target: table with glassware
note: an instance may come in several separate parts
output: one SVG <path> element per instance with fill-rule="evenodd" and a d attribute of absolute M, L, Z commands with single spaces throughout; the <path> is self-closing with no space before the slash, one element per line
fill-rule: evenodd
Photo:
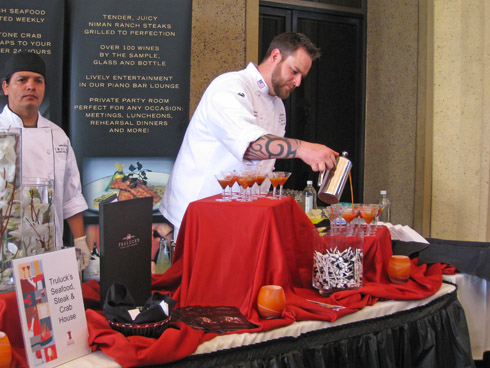
<path fill-rule="evenodd" d="M 364 281 L 362 288 L 336 292 L 325 298 L 312 286 L 313 274 L 313 253 L 319 237 L 313 224 L 293 198 L 271 199 L 272 196 L 260 197 L 252 201 L 224 200 L 220 194 L 194 202 L 189 205 L 181 227 L 172 265 L 165 274 L 153 278 L 153 290 L 167 290 L 180 307 L 189 305 L 234 306 L 257 328 L 220 334 L 204 333 L 180 324 L 179 330 L 168 328 L 157 341 L 135 336 L 127 338 L 111 330 L 104 317 L 93 311 L 87 311 L 87 319 L 91 326 L 89 342 L 122 365 L 155 364 L 183 359 L 181 364 L 204 364 L 200 358 L 211 358 L 208 366 L 219 365 L 211 353 L 224 349 L 231 339 L 242 340 L 251 335 L 262 341 L 276 341 L 275 332 L 298 328 L 296 324 L 314 321 L 330 323 L 351 315 L 363 318 L 363 309 L 368 306 L 380 308 L 384 305 L 380 300 L 397 300 L 401 309 L 391 309 L 391 313 L 425 304 L 428 298 L 441 289 L 442 275 L 439 265 L 427 267 L 413 264 L 410 280 L 403 284 L 393 284 L 388 280 L 387 267 L 392 252 L 389 231 L 384 227 L 376 227 L 373 235 L 365 236 L 363 240 Z M 284 290 L 287 304 L 280 318 L 262 319 L 257 308 L 257 296 L 262 285 L 280 285 Z M 220 348 L 212 347 L 213 342 L 221 341 Z M 451 309 L 457 309 L 450 300 Z M 226 340 L 215 340 L 218 336 Z"/>
<path fill-rule="evenodd" d="M 371 359 L 395 359 L 400 362 L 408 359 L 428 343 L 413 334 L 436 336 L 428 353 L 434 364 L 450 359 L 461 362 L 466 360 L 466 325 L 456 298 L 456 288 L 443 284 L 440 265 L 419 265 L 412 263 L 409 280 L 401 285 L 389 281 L 387 274 L 388 263 L 392 254 L 390 234 L 386 228 L 373 226 L 373 233 L 363 236 L 363 282 L 360 288 L 349 288 L 323 296 L 313 285 L 314 266 L 313 255 L 319 243 L 325 244 L 312 222 L 292 197 L 274 199 L 270 196 L 247 200 L 223 200 L 221 194 L 190 203 L 183 220 L 172 265 L 164 275 L 153 275 L 152 290 L 167 293 L 177 302 L 177 307 L 192 306 L 232 306 L 237 308 L 245 318 L 258 327 L 221 334 L 204 332 L 182 323 L 166 329 L 158 339 L 135 336 L 127 337 L 112 329 L 102 313 L 89 307 L 86 312 L 89 329 L 89 344 L 100 351 L 94 356 L 117 365 L 128 366 L 160 364 L 170 362 L 184 366 L 217 366 L 230 362 L 273 362 L 277 360 L 314 359 L 330 360 L 337 356 L 350 356 L 358 362 Z M 286 305 L 280 318 L 263 319 L 258 312 L 257 297 L 262 285 L 280 285 L 285 293 Z M 98 285 L 93 282 L 83 284 L 86 307 L 98 298 Z M 3 320 L 9 331 L 13 333 L 13 326 Z M 455 325 L 449 322 L 448 318 L 463 322 Z M 407 340 L 420 342 L 407 347 Z M 389 345 L 389 352 L 380 348 Z M 372 346 L 373 335 L 376 347 Z"/>

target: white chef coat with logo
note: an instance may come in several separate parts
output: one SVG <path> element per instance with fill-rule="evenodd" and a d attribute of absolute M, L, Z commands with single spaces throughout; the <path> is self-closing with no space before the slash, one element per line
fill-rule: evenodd
<path fill-rule="evenodd" d="M 63 245 L 63 220 L 83 211 L 89 208 L 82 194 L 80 177 L 74 153 L 67 135 L 60 127 L 38 114 L 37 128 L 24 128 L 21 118 L 6 106 L 0 115 L 0 129 L 17 128 L 22 128 L 21 142 L 22 146 L 22 178 L 46 178 L 52 180 L 54 184 L 54 203 L 56 241 L 55 239 L 56 248 L 60 249 Z"/>
<path fill-rule="evenodd" d="M 179 227 L 189 202 L 220 193 L 221 188 L 214 175 L 224 171 L 241 170 L 244 166 L 243 157 L 250 143 L 267 134 L 281 136 L 285 134 L 286 117 L 284 105 L 280 98 L 269 95 L 267 86 L 255 65 L 251 63 L 244 70 L 226 73 L 213 80 L 206 90 L 189 124 L 169 179 L 159 210 L 174 226 Z M 260 161 L 263 173 L 272 171 L 275 160 Z"/>

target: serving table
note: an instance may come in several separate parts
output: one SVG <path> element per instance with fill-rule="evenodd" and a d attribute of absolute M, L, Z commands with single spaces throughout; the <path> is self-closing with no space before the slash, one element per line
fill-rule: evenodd
<path fill-rule="evenodd" d="M 394 321 L 395 312 L 410 309 L 417 313 L 419 307 L 432 304 L 426 300 L 441 290 L 442 274 L 440 264 L 422 265 L 412 264 L 411 278 L 407 283 L 398 285 L 390 283 L 386 275 L 387 263 L 392 254 L 390 234 L 386 228 L 379 226 L 374 236 L 364 237 L 364 285 L 361 289 L 336 292 L 328 297 L 322 297 L 312 286 L 313 247 L 318 235 L 314 230 L 314 226 L 295 201 L 289 197 L 278 200 L 262 198 L 252 202 L 218 202 L 216 196 L 190 203 L 183 220 L 171 268 L 164 275 L 154 275 L 151 289 L 168 294 L 177 301 L 177 307 L 194 305 L 213 306 L 235 306 L 251 322 L 259 327 L 253 329 L 229 332 L 225 334 L 206 333 L 179 322 L 175 327 L 166 329 L 158 340 L 136 336 L 126 337 L 110 328 L 103 314 L 95 308 L 86 310 L 89 333 L 89 343 L 94 350 L 100 350 L 121 366 L 155 365 L 179 361 L 183 364 L 192 364 L 193 359 L 221 350 L 206 345 L 223 338 L 240 340 L 247 333 L 256 336 L 273 336 L 275 330 L 282 334 L 288 327 L 297 331 L 297 323 L 306 324 L 316 321 L 331 323 L 351 315 L 360 318 L 356 323 L 364 324 L 363 308 L 370 306 L 380 308 L 389 300 L 399 301 L 395 309 L 383 311 L 376 319 Z M 425 358 L 437 363 L 438 357 L 448 356 L 454 361 L 466 361 L 471 356 L 464 314 L 455 297 L 456 291 L 446 289 L 434 301 L 444 297 L 447 303 L 431 307 L 457 319 L 458 323 L 436 327 L 430 336 L 441 336 L 432 341 L 434 353 Z M 256 309 L 256 299 L 259 288 L 266 283 L 283 286 L 286 294 L 286 306 L 281 319 L 261 320 Z M 366 336 L 366 343 L 352 345 L 366 349 L 378 323 L 374 323 L 372 328 L 365 328 L 348 336 L 342 336 L 344 329 L 339 327 L 329 339 L 345 346 L 345 339 Z M 420 349 L 428 343 L 413 345 L 413 350 L 398 339 L 393 355 L 398 359 L 427 354 Z M 97 306 L 98 284 L 84 283 L 86 307 Z M 344 306 L 339 310 L 333 310 L 308 301 L 313 300 Z M 321 345 L 318 339 L 304 340 L 302 351 Z M 417 316 L 412 327 L 407 327 L 410 331 L 423 334 Z M 395 340 L 387 331 L 381 344 Z M 457 346 L 458 357 L 443 350 Z M 326 325 L 317 325 L 313 330 L 325 331 Z M 397 339 L 409 336 L 397 331 Z M 407 306 L 408 301 L 415 301 L 414 309 Z M 368 357 L 369 350 L 356 355 Z M 253 344 L 253 352 L 262 345 Z M 305 336 L 317 333 L 311 330 Z M 275 359 L 284 355 L 277 353 Z M 299 338 L 293 334 L 290 338 Z"/>

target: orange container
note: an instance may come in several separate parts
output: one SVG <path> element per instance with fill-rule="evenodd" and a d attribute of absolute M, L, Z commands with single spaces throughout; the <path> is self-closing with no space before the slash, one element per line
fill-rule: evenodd
<path fill-rule="evenodd" d="M 12 352 L 10 342 L 7 335 L 3 332 L 0 332 L 0 368 L 9 368 L 12 360 Z"/>
<path fill-rule="evenodd" d="M 273 285 L 265 285 L 260 288 L 259 293 L 257 299 L 257 306 L 259 314 L 262 318 L 267 319 L 277 318 L 281 317 L 281 316 L 286 304 L 286 300 L 284 291 L 281 286 Z"/>
<path fill-rule="evenodd" d="M 409 279 L 411 267 L 411 262 L 409 256 L 397 255 L 393 255 L 390 259 L 388 266 L 388 276 L 392 283 L 400 284 L 405 282 Z"/>

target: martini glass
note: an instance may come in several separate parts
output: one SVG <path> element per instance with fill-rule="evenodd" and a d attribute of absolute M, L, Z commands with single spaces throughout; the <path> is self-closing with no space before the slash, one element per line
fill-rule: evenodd
<path fill-rule="evenodd" d="M 217 180 L 222 189 L 222 194 L 221 198 L 217 198 L 216 201 L 230 201 L 232 197 L 228 197 L 226 194 L 226 189 L 230 184 L 230 177 L 226 174 L 216 174 L 215 177 Z"/>
<path fill-rule="evenodd" d="M 234 198 L 236 199 L 238 197 L 239 193 L 238 193 L 234 196 L 233 189 L 234 184 L 238 182 L 238 172 L 235 170 L 229 173 L 230 177 L 230 185 L 229 183 L 230 189 L 230 196 L 232 199 Z"/>
<path fill-rule="evenodd" d="M 283 197 L 283 186 L 288 179 L 291 174 L 291 172 L 280 172 L 282 173 L 279 181 L 280 189 L 279 194 L 279 198 L 282 199 Z"/>
<path fill-rule="evenodd" d="M 375 218 L 374 223 L 377 229 L 383 227 L 380 225 L 378 225 L 378 221 L 379 217 L 384 209 L 386 205 L 378 204 L 378 209 L 377 214 Z"/>
<path fill-rule="evenodd" d="M 369 235 L 373 236 L 374 232 L 372 224 L 373 221 L 376 217 L 378 213 L 378 209 L 379 205 L 375 204 L 363 204 L 360 209 L 360 216 L 363 218 L 367 225 L 367 235 Z"/>
<path fill-rule="evenodd" d="M 287 177 L 284 181 L 283 177 L 283 173 L 285 172 L 277 171 L 279 172 L 272 172 L 268 174 L 269 179 L 273 188 L 273 194 L 271 199 L 280 199 L 280 197 L 276 194 L 277 188 L 280 184 L 282 182 L 284 183 L 287 179 Z"/>
<path fill-rule="evenodd" d="M 266 178 L 266 176 L 265 174 L 261 174 L 260 171 L 256 173 L 255 181 L 258 187 L 258 196 L 261 197 L 266 196 L 264 195 L 263 195 L 261 191 L 262 185 Z"/>
<path fill-rule="evenodd" d="M 256 172 L 248 172 L 247 175 L 247 183 L 249 190 L 249 196 L 250 200 L 258 199 L 257 198 L 258 196 L 254 193 L 254 189 L 253 189 L 256 183 Z"/>
<path fill-rule="evenodd" d="M 330 227 L 332 231 L 332 233 L 336 233 L 338 229 L 337 222 L 337 221 L 341 216 L 341 209 L 340 205 L 336 204 L 332 204 L 332 205 L 325 207 L 325 211 L 330 221 Z"/>
<path fill-rule="evenodd" d="M 341 207 L 341 214 L 342 218 L 347 222 L 346 228 L 350 231 L 352 230 L 353 226 L 352 222 L 357 216 L 357 210 L 350 205 L 346 205 Z"/>
<path fill-rule="evenodd" d="M 250 174 L 246 171 L 238 173 L 237 181 L 241 189 L 241 195 L 239 201 L 250 201 L 250 200 L 247 195 L 248 183 L 248 178 Z"/>
<path fill-rule="evenodd" d="M 353 203 L 352 206 L 353 210 L 355 211 L 356 217 L 353 222 L 354 225 L 360 223 L 358 222 L 360 221 L 355 219 L 360 218 L 360 212 L 361 204 L 359 203 Z"/>

